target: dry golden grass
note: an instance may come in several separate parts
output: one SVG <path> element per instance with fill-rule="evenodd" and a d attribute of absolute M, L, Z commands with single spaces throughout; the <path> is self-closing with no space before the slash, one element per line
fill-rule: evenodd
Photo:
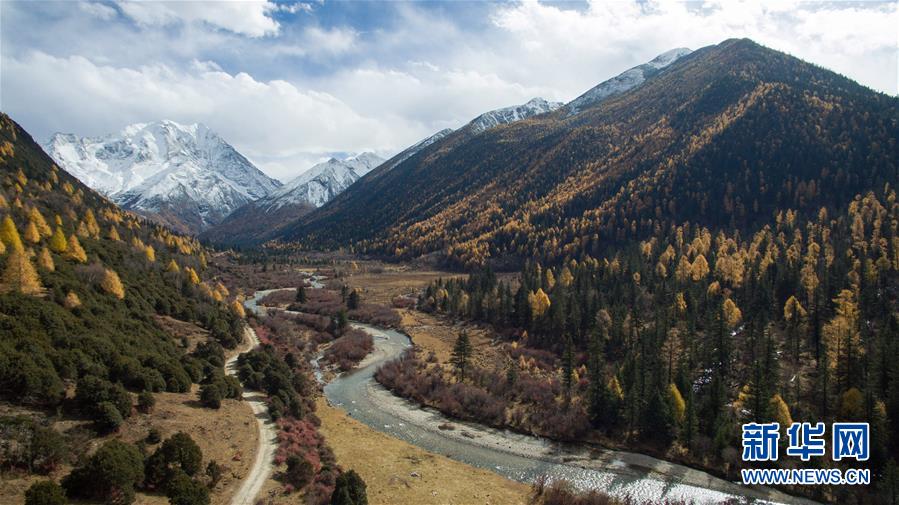
<path fill-rule="evenodd" d="M 178 320 L 169 316 L 163 316 L 157 315 L 153 318 L 167 333 L 171 335 L 179 342 L 183 339 L 187 339 L 188 347 L 184 350 L 187 352 L 192 352 L 198 344 L 209 340 L 209 331 L 193 323 Z"/>
<path fill-rule="evenodd" d="M 362 289 L 363 298 L 368 302 L 390 305 L 394 297 L 411 294 L 416 296 L 418 291 L 426 287 L 430 283 L 441 277 L 447 278 L 461 275 L 446 272 L 430 270 L 413 270 L 385 267 L 379 267 L 372 272 L 365 263 L 361 262 L 356 274 L 351 270 L 347 271 L 347 277 L 342 278 L 349 286 Z"/>
<path fill-rule="evenodd" d="M 490 504 L 513 505 L 526 503 L 529 486 L 509 480 L 489 471 L 476 468 L 424 450 L 374 430 L 347 415 L 343 410 L 329 406 L 321 397 L 318 401 L 317 413 L 322 421 L 321 430 L 345 470 L 353 469 L 366 481 L 370 505 L 485 505 Z"/>
<path fill-rule="evenodd" d="M 215 410 L 202 407 L 197 400 L 198 385 L 194 385 L 194 391 L 187 393 L 156 393 L 156 407 L 151 414 L 145 415 L 137 413 L 126 420 L 119 432 L 113 435 L 89 440 L 87 452 L 92 452 L 110 438 L 118 438 L 131 443 L 144 439 L 151 427 L 156 427 L 164 439 L 180 431 L 187 433 L 193 438 L 202 450 L 204 458 L 203 469 L 208 461 L 213 460 L 228 467 L 220 482 L 210 493 L 212 505 L 228 504 L 231 497 L 236 491 L 254 459 L 258 436 L 255 419 L 248 404 L 235 400 L 223 400 L 221 409 Z M 6 475 L 0 481 L 0 504 L 19 505 L 24 504 L 24 492 L 33 482 L 49 478 L 42 476 Z M 163 495 L 150 495 L 138 492 L 135 504 L 162 505 L 169 503 Z M 63 420 L 54 424 L 54 429 L 63 432 L 70 432 L 86 425 L 84 421 Z M 71 466 L 63 466 L 48 477 L 58 481 L 71 470 Z M 156 445 L 147 447 L 149 452 L 155 450 Z"/>
<path fill-rule="evenodd" d="M 505 353 L 493 343 L 492 332 L 487 328 L 477 325 L 465 323 L 452 323 L 446 318 L 433 315 L 410 309 L 398 309 L 402 319 L 401 326 L 403 331 L 409 335 L 413 343 L 424 351 L 421 357 L 427 357 L 430 352 L 434 352 L 439 362 L 444 363 L 449 361 L 452 349 L 459 334 L 463 330 L 467 332 L 474 350 L 472 360 L 477 366 L 484 368 L 505 367 Z"/>

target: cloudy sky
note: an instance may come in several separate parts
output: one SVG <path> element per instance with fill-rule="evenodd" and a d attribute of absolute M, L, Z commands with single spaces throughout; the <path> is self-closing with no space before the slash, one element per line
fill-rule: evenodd
<path fill-rule="evenodd" d="M 286 181 L 328 155 L 372 150 L 387 156 L 441 129 L 458 127 L 483 111 L 524 102 L 535 96 L 566 102 L 600 82 L 673 47 L 697 48 L 733 37 L 746 37 L 837 71 L 879 91 L 897 95 L 899 19 L 896 2 L 825 2 L 711 0 L 689 3 L 660 0 L 564 2 L 429 2 L 425 3 L 298 1 L 40 1 L 16 2 L 0 1 L 0 106 L 42 142 L 57 131 L 93 136 L 118 131 L 127 124 L 161 119 L 208 124 L 268 174 Z"/>

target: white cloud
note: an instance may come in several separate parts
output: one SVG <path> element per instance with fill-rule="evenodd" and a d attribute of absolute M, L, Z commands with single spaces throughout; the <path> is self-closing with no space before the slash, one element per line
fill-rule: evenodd
<path fill-rule="evenodd" d="M 401 121 L 386 128 L 382 120 L 363 116 L 329 93 L 301 89 L 283 80 L 259 81 L 245 73 L 228 74 L 207 63 L 195 65 L 190 71 L 180 71 L 164 65 L 149 65 L 131 68 L 98 65 L 80 56 L 63 58 L 35 52 L 22 59 L 4 61 L 4 73 L 18 76 L 3 82 L 4 109 L 14 117 L 27 117 L 26 128 L 40 132 L 73 131 L 83 135 L 97 135 L 120 130 L 126 124 L 166 118 L 185 123 L 200 122 L 207 124 L 263 169 L 275 177 L 290 178 L 330 152 L 373 150 L 398 143 L 396 137 L 415 138 L 417 126 Z"/>
<path fill-rule="evenodd" d="M 271 175 L 287 178 L 332 153 L 372 150 L 387 156 L 444 127 L 458 127 L 485 110 L 516 104 L 537 96 L 553 100 L 569 100 L 600 82 L 674 47 L 696 48 L 743 36 L 840 72 L 876 89 L 897 94 L 897 3 L 823 3 L 716 0 L 689 3 L 651 0 L 610 2 L 594 1 L 581 10 L 529 1 L 509 4 L 467 4 L 463 12 L 405 4 L 383 4 L 384 17 L 377 22 L 341 13 L 331 25 L 318 12 L 342 7 L 264 2 L 129 2 L 116 5 L 85 4 L 66 15 L 67 4 L 41 4 L 53 15 L 41 16 L 22 4 L 4 5 L 1 107 L 42 140 L 56 130 L 92 135 L 113 132 L 128 123 L 161 119 L 207 123 Z M 289 22 L 281 15 L 282 26 L 271 16 L 310 11 Z"/>
<path fill-rule="evenodd" d="M 84 1 L 78 3 L 81 10 L 98 19 L 105 20 L 111 20 L 117 16 L 117 11 L 108 5 L 100 3 Z"/>
<path fill-rule="evenodd" d="M 146 26 L 162 26 L 177 23 L 194 23 L 201 22 L 236 33 L 252 37 L 258 37 L 277 34 L 280 26 L 269 14 L 278 7 L 274 3 L 267 0 L 221 0 L 205 2 L 188 0 L 163 1 L 149 0 L 118 0 L 118 5 L 122 12 L 139 24 Z"/>
<path fill-rule="evenodd" d="M 702 4 L 655 0 L 643 2 L 607 2 L 595 0 L 583 11 L 561 9 L 555 6 L 529 1 L 498 8 L 492 19 L 496 27 L 504 31 L 517 46 L 524 49 L 510 59 L 525 62 L 524 68 L 551 68 L 545 75 L 561 77 L 554 86 L 572 92 L 570 86 L 579 80 L 570 69 L 585 69 L 579 73 L 591 80 L 577 84 L 583 89 L 600 75 L 607 77 L 671 48 L 685 46 L 694 49 L 719 42 L 727 38 L 748 37 L 760 43 L 843 73 L 869 86 L 897 94 L 897 72 L 899 9 L 896 2 L 882 3 L 847 2 L 819 4 L 795 2 L 743 0 L 708 0 Z"/>

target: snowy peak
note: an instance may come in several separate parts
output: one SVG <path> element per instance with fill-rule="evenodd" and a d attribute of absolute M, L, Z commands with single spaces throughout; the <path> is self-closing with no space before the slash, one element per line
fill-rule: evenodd
<path fill-rule="evenodd" d="M 357 180 L 385 161 L 373 153 L 366 152 L 358 155 L 346 158 L 342 160 L 332 158 L 322 163 L 315 165 L 267 197 L 257 202 L 259 207 L 269 210 L 274 210 L 290 204 L 310 204 L 316 207 L 322 206 Z"/>
<path fill-rule="evenodd" d="M 599 103 L 609 97 L 621 94 L 642 84 L 647 78 L 681 58 L 691 53 L 689 48 L 676 48 L 661 54 L 650 61 L 632 68 L 608 80 L 601 83 L 569 103 L 565 107 L 568 116 L 576 115 L 583 110 Z"/>
<path fill-rule="evenodd" d="M 269 194 L 282 184 L 264 174 L 216 133 L 202 124 L 181 125 L 171 120 L 128 125 L 119 133 L 98 137 L 81 137 L 71 134 L 54 134 L 44 148 L 62 168 L 89 186 L 105 194 L 124 207 L 154 217 L 182 231 L 197 232 L 219 221 L 240 206 Z"/>
<path fill-rule="evenodd" d="M 469 125 L 474 133 L 479 133 L 485 130 L 501 125 L 521 120 L 533 116 L 553 111 L 564 105 L 559 102 L 550 102 L 542 98 L 535 98 L 524 104 L 498 109 L 482 114 L 470 122 Z"/>

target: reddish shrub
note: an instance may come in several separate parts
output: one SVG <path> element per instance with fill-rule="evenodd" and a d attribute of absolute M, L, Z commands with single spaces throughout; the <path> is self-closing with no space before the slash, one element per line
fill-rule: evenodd
<path fill-rule="evenodd" d="M 367 333 L 360 330 L 351 329 L 335 341 L 324 353 L 324 359 L 330 363 L 337 363 L 339 367 L 343 372 L 353 368 L 373 350 L 373 338 Z"/>

